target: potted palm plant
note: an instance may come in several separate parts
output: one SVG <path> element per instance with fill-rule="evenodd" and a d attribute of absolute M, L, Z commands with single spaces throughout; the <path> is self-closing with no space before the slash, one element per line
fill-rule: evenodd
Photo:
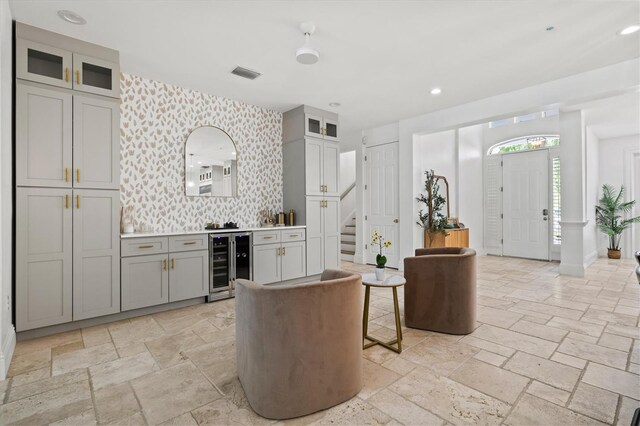
<path fill-rule="evenodd" d="M 609 241 L 608 254 L 608 258 L 613 259 L 621 259 L 620 241 L 623 231 L 627 229 L 634 223 L 640 223 L 640 216 L 624 219 L 625 215 L 631 213 L 635 204 L 635 200 L 624 202 L 624 186 L 622 186 L 618 192 L 612 185 L 605 184 L 602 188 L 602 195 L 596 207 L 596 223 L 599 229 L 608 236 Z"/>

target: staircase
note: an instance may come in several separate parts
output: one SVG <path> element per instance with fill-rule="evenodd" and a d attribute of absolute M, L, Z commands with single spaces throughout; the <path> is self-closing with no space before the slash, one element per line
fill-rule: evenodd
<path fill-rule="evenodd" d="M 356 245 L 356 218 L 352 216 L 351 220 L 344 224 L 341 230 L 341 259 L 344 260 L 353 262 L 355 253 Z"/>

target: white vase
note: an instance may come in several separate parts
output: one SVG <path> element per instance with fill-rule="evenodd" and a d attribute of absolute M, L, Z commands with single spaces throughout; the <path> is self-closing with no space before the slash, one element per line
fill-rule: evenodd
<path fill-rule="evenodd" d="M 383 281 L 385 278 L 385 268 L 383 267 L 377 267 L 376 266 L 375 271 L 376 280 L 381 281 Z"/>

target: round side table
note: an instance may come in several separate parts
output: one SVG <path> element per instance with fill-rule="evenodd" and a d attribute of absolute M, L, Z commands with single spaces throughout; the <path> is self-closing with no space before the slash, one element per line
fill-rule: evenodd
<path fill-rule="evenodd" d="M 378 344 L 397 353 L 402 353 L 402 334 L 400 317 L 397 293 L 397 288 L 407 283 L 404 277 L 393 275 L 388 276 L 382 281 L 377 280 L 374 273 L 362 274 L 362 283 L 365 287 L 365 295 L 363 319 L 363 340 L 370 340 L 370 343 L 363 343 L 363 350 Z M 381 341 L 368 335 L 368 319 L 369 309 L 370 291 L 371 287 L 378 287 L 391 288 L 393 292 L 393 298 L 396 327 L 396 339 L 386 342 Z M 397 348 L 392 346 L 397 343 Z"/>

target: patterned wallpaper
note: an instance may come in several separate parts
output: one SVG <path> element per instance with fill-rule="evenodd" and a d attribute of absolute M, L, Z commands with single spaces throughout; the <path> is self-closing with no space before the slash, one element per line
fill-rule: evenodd
<path fill-rule="evenodd" d="M 282 208 L 282 114 L 255 106 L 122 73 L 121 78 L 121 206 L 133 211 L 135 229 L 139 230 L 143 224 L 155 231 L 172 231 L 201 229 L 207 221 L 235 221 L 240 227 L 254 226 L 259 223 L 258 211 L 267 207 L 279 212 Z M 184 151 L 187 136 L 193 129 L 203 125 L 213 125 L 225 130 L 235 142 L 238 154 L 238 194 L 235 198 L 189 197 L 185 196 Z"/>

